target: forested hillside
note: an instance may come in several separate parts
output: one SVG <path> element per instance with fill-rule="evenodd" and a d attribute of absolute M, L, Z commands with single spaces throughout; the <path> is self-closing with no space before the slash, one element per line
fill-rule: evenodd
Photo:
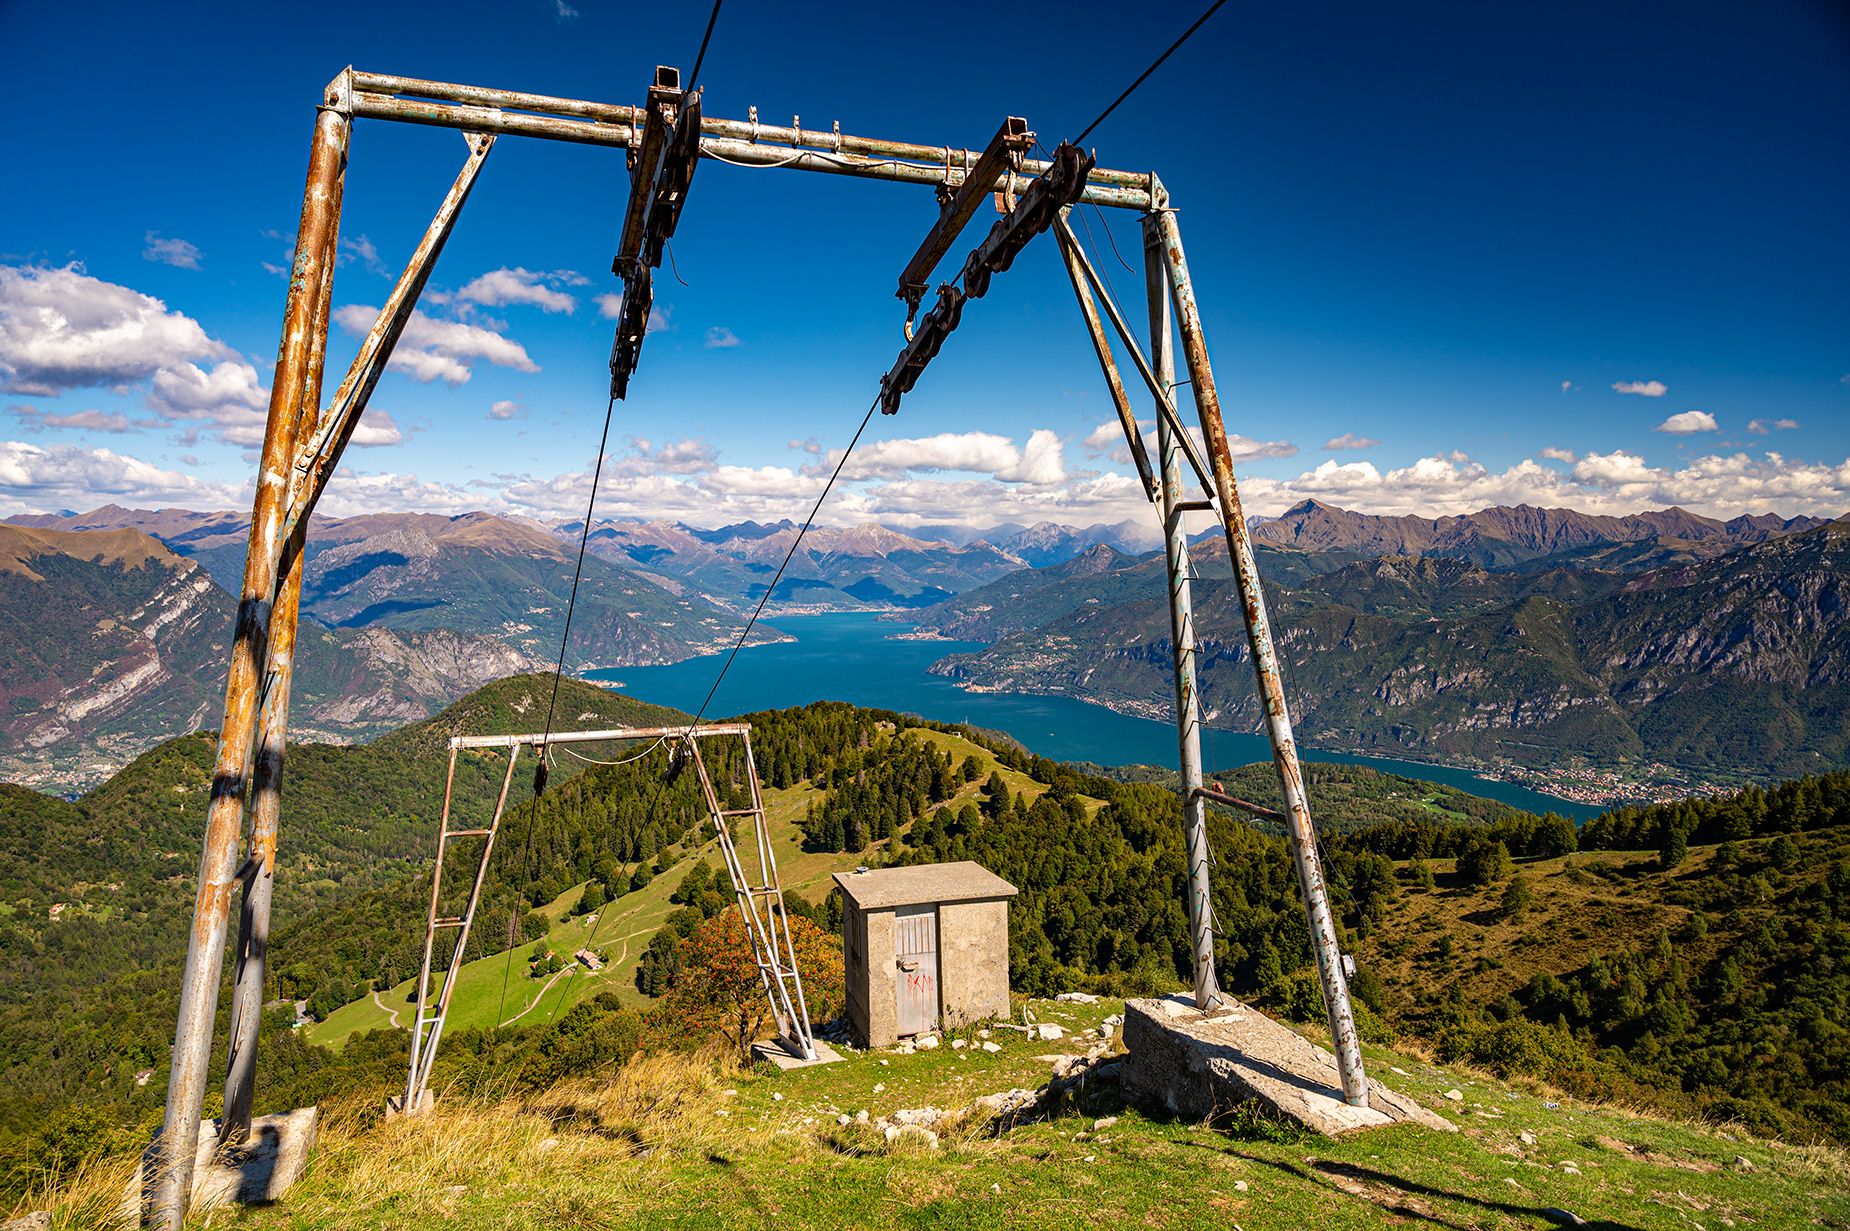
<path fill-rule="evenodd" d="M 1369 1036 L 1429 1039 L 1442 1055 L 1692 1114 L 1743 1119 L 1763 1131 L 1845 1139 L 1846 1006 L 1850 1004 L 1850 775 L 1832 775 L 1716 800 L 1608 813 L 1577 834 L 1571 824 L 1352 767 L 1313 766 L 1310 784 L 1326 829 L 1331 890 L 1361 970 L 1354 987 Z M 952 741 L 983 756 L 950 756 L 946 729 L 887 713 L 824 703 L 749 717 L 766 789 L 806 803 L 797 815 L 811 849 L 895 862 L 974 858 L 1022 888 L 1011 912 L 1012 979 L 1018 991 L 1042 995 L 1078 988 L 1114 994 L 1177 987 L 1188 971 L 1180 802 L 1167 786 L 1085 774 L 966 728 Z M 209 746 L 199 737 L 167 744 L 74 805 L 16 790 L 0 793 L 6 1000 L 0 1004 L 0 1152 L 22 1168 L 74 1132 L 126 1148 L 159 1107 Z M 515 1058 L 524 1080 L 550 1080 L 622 1054 L 686 1042 L 687 1028 L 633 1007 L 681 987 L 682 945 L 727 899 L 697 862 L 705 817 L 691 778 L 658 750 L 632 763 L 562 771 L 538 800 L 521 774 L 470 950 L 475 957 L 532 941 L 561 910 L 615 910 L 673 870 L 674 907 L 635 982 L 508 1030 L 458 1029 L 445 1045 L 442 1078 L 491 1081 Z M 309 1001 L 316 1015 L 398 985 L 414 968 L 446 734 L 532 726 L 547 681 L 529 676 L 481 692 L 440 717 L 364 749 L 299 748 L 291 761 L 272 994 Z M 1210 822 L 1221 979 L 1235 993 L 1307 1022 L 1320 1016 L 1295 878 L 1282 839 L 1216 808 Z M 265 1098 L 301 1100 L 388 1085 L 403 1062 L 403 1031 L 355 1036 L 337 1053 L 307 1045 L 281 1006 L 267 1021 Z M 663 713 L 599 690 L 567 684 L 572 725 L 660 719 Z M 501 764 L 489 753 L 460 761 L 458 809 L 485 809 Z M 737 802 L 742 767 L 715 744 L 710 764 L 722 791 Z M 1265 799 L 1269 766 L 1223 773 L 1228 789 Z M 791 902 L 824 929 L 839 926 L 832 901 L 816 896 Z"/>

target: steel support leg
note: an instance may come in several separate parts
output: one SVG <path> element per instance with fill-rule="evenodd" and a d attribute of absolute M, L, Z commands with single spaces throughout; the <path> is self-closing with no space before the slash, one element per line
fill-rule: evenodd
<path fill-rule="evenodd" d="M 1214 959 L 1214 921 L 1209 874 L 1210 860 L 1205 810 L 1200 726 L 1202 713 L 1197 684 L 1196 644 L 1187 535 L 1181 506 L 1186 497 L 1181 446 L 1164 415 L 1157 414 L 1156 425 L 1160 477 L 1158 505 L 1164 531 L 1186 853 L 1189 874 L 1187 902 L 1196 1007 L 1204 1011 L 1222 1000 Z M 1146 282 L 1151 342 L 1151 362 L 1157 379 L 1173 395 L 1175 374 L 1167 271 L 1163 261 L 1160 231 L 1151 219 L 1144 224 Z"/>
<path fill-rule="evenodd" d="M 191 936 L 181 991 L 164 1124 L 152 1165 L 152 1225 L 179 1231 L 189 1201 L 223 960 L 232 887 L 236 879 L 247 770 L 252 755 L 280 557 L 280 530 L 295 448 L 316 317 L 333 264 L 330 260 L 351 125 L 342 94 L 344 75 L 317 115 L 304 200 L 264 441 L 228 678 L 224 716 L 216 759 Z"/>
<path fill-rule="evenodd" d="M 1179 328 L 1238 588 L 1265 719 L 1288 816 L 1287 836 L 1305 902 L 1314 953 L 1346 1102 L 1356 1106 L 1367 1106 L 1367 1087 L 1334 918 L 1329 905 L 1302 774 L 1250 536 L 1238 496 L 1226 432 L 1178 226 L 1173 212 L 1166 209 L 1153 213 L 1169 275 Z"/>
<path fill-rule="evenodd" d="M 279 561 L 280 576 L 270 625 L 251 785 L 251 832 L 236 948 L 221 1143 L 234 1144 L 248 1137 L 254 1102 L 257 1051 L 265 989 L 284 756 L 304 562 L 301 543 L 284 540 Z M 298 451 L 314 436 L 318 423 L 333 278 L 325 276 L 309 334 L 295 444 Z M 322 263 L 331 272 L 337 260 L 338 227 L 328 227 Z M 300 498 L 300 466 L 292 466 L 288 505 Z M 338 219 L 344 184 L 337 181 L 331 206 Z"/>

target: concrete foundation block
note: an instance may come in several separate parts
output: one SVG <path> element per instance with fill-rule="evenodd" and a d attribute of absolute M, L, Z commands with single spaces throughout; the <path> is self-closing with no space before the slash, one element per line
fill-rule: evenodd
<path fill-rule="evenodd" d="M 809 1060 L 795 1053 L 780 1038 L 755 1042 L 750 1050 L 754 1061 L 767 1061 L 783 1071 L 839 1062 L 843 1059 L 829 1044 L 818 1039 L 814 1045 L 817 1056 L 816 1060 Z"/>
<path fill-rule="evenodd" d="M 1254 1101 L 1270 1113 L 1327 1136 L 1408 1122 L 1443 1131 L 1456 1131 L 1455 1125 L 1371 1078 L 1367 1109 L 1344 1103 L 1335 1057 L 1280 1023 L 1237 1003 L 1203 1014 L 1188 996 L 1127 1001 L 1123 1037 L 1129 1052 L 1121 1081 L 1127 1100 L 1192 1120 L 1208 1120 Z"/>
<path fill-rule="evenodd" d="M 253 1118 L 248 1139 L 221 1151 L 218 1146 L 219 1124 L 215 1121 L 202 1121 L 192 1183 L 191 1210 L 200 1211 L 233 1203 L 254 1204 L 277 1201 L 304 1173 L 318 1139 L 318 1108 L 312 1107 Z M 149 1170 L 153 1162 L 152 1145 L 139 1164 L 127 1201 L 127 1216 L 138 1219 L 143 1202 L 153 1193 Z"/>
<path fill-rule="evenodd" d="M 385 1107 L 385 1119 L 389 1121 L 405 1114 L 404 1095 L 387 1096 Z M 434 1104 L 434 1092 L 427 1088 L 420 1092 L 414 1112 L 419 1113 L 429 1111 Z"/>

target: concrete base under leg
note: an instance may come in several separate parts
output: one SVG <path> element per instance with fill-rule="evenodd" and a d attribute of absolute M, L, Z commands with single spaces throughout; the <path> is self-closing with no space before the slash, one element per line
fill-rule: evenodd
<path fill-rule="evenodd" d="M 318 1108 L 312 1106 L 285 1113 L 254 1117 L 248 1139 L 221 1152 L 218 1148 L 218 1121 L 202 1121 L 192 1185 L 191 1210 L 200 1211 L 231 1203 L 252 1204 L 276 1201 L 304 1173 L 318 1138 Z M 153 1193 L 148 1171 L 152 1161 L 152 1146 L 137 1169 L 124 1213 L 132 1226 L 139 1219 L 143 1201 Z"/>
<path fill-rule="evenodd" d="M 1198 1011 L 1190 997 L 1180 996 L 1127 1001 L 1123 1037 L 1129 1053 L 1121 1078 L 1127 1099 L 1190 1119 L 1206 1120 L 1253 1101 L 1274 1114 L 1325 1135 L 1408 1122 L 1452 1132 L 1457 1126 L 1370 1078 L 1368 1108 L 1357 1108 L 1344 1102 L 1334 1055 L 1257 1011 L 1235 1003 L 1207 1013 Z"/>
<path fill-rule="evenodd" d="M 388 1096 L 385 1103 L 385 1120 L 390 1121 L 404 1114 L 404 1095 Z M 427 1088 L 420 1093 L 414 1112 L 421 1113 L 430 1110 L 434 1104 L 434 1092 Z"/>
<path fill-rule="evenodd" d="M 767 1061 L 783 1071 L 831 1063 L 840 1062 L 842 1057 L 826 1043 L 819 1040 L 814 1043 L 817 1059 L 810 1060 L 797 1054 L 781 1039 L 757 1041 L 752 1045 L 751 1052 L 754 1061 Z"/>

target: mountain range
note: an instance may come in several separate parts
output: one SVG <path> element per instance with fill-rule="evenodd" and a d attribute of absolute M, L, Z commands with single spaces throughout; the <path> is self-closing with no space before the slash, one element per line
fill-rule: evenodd
<path fill-rule="evenodd" d="M 1293 663 L 1296 715 L 1307 738 L 1331 746 L 1487 764 L 1663 762 L 1704 773 L 1804 772 L 1845 760 L 1842 612 L 1844 523 L 1766 515 L 1720 521 L 1673 508 L 1619 518 L 1521 506 L 1439 518 L 1373 516 L 1310 501 L 1252 525 L 1280 639 Z M 12 655 L 0 674 L 0 729 L 11 738 L 0 771 L 48 784 L 81 785 L 145 746 L 213 718 L 248 524 L 238 514 L 106 507 L 89 512 L 15 517 L 0 550 L 0 607 Z M 882 609 L 940 635 L 987 645 L 933 667 L 971 689 L 1067 695 L 1158 718 L 1171 708 L 1161 557 L 1132 523 L 1081 528 L 1044 523 L 971 529 L 817 526 L 805 536 L 753 641 L 779 640 L 778 612 Z M 580 525 L 477 514 L 379 514 L 315 521 L 306 565 L 299 723 L 325 738 L 352 738 L 423 715 L 488 678 L 550 664 L 572 583 Z M 573 669 L 672 662 L 725 647 L 760 598 L 799 531 L 789 520 L 705 528 L 670 522 L 606 521 L 592 525 L 566 664 Z M 1222 538 L 1209 531 L 1193 547 L 1203 645 L 1203 694 L 1220 725 L 1257 725 Z"/>
<path fill-rule="evenodd" d="M 1274 632 L 1289 662 L 1288 693 L 1301 736 L 1322 746 L 1429 759 L 1536 767 L 1661 762 L 1712 777 L 1814 770 L 1850 761 L 1850 521 L 1762 526 L 1676 521 L 1673 534 L 1628 542 L 1699 546 L 1696 559 L 1633 571 L 1561 564 L 1561 550 L 1584 551 L 1591 542 L 1557 524 L 1544 533 L 1499 534 L 1492 552 L 1483 530 L 1523 525 L 1525 519 L 1496 517 L 1435 539 L 1391 538 L 1404 520 L 1331 517 L 1321 508 L 1305 511 L 1310 529 L 1337 528 L 1341 534 L 1294 536 L 1287 525 L 1267 539 L 1331 545 L 1326 549 L 1272 546 L 1261 553 L 1261 572 L 1275 577 L 1294 552 L 1327 568 L 1270 588 Z M 916 616 L 919 626 L 947 637 L 990 642 L 986 649 L 943 659 L 931 669 L 975 690 L 1067 695 L 1165 719 L 1173 706 L 1168 616 L 1159 557 L 1130 558 L 1098 548 L 1066 564 L 993 582 Z M 1201 694 L 1213 725 L 1256 731 L 1260 714 L 1224 545 L 1208 541 L 1194 552 Z M 1489 552 L 1507 567 L 1493 571 L 1452 551 Z M 1749 541 L 1728 551 L 1714 541 L 1732 535 Z M 1432 555 L 1367 554 L 1418 547 Z"/>

